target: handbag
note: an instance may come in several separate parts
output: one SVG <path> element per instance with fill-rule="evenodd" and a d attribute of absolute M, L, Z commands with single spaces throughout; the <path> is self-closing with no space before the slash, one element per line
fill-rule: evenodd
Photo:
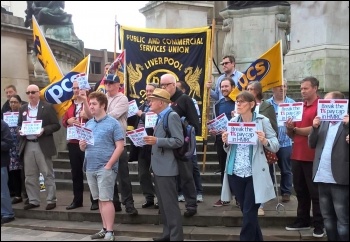
<path fill-rule="evenodd" d="M 273 152 L 264 147 L 264 151 L 267 161 L 268 164 L 272 164 L 277 162 L 278 161 L 278 157 L 277 157 L 276 153 Z"/>

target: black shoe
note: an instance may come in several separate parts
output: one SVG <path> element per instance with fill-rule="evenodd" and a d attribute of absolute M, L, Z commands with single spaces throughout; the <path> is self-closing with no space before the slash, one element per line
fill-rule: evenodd
<path fill-rule="evenodd" d="M 170 238 L 153 238 L 153 241 L 170 241 Z"/>
<path fill-rule="evenodd" d="M 138 212 L 134 206 L 132 207 L 127 207 L 126 209 L 126 213 L 128 213 L 130 215 L 138 215 Z"/>
<path fill-rule="evenodd" d="M 97 203 L 92 203 L 91 208 L 90 206 L 90 210 L 98 210 L 99 208 L 99 204 Z"/>
<path fill-rule="evenodd" d="M 78 204 L 73 202 L 68 206 L 67 205 L 66 210 L 69 210 L 81 207 L 83 207 L 83 205 L 82 204 Z"/>
<path fill-rule="evenodd" d="M 24 206 L 24 210 L 29 210 L 30 209 L 39 207 L 41 205 L 37 205 L 29 203 L 30 204 L 28 204 Z"/>
<path fill-rule="evenodd" d="M 22 197 L 15 197 L 13 198 L 11 203 L 14 204 L 21 203 L 23 201 Z"/>
<path fill-rule="evenodd" d="M 27 198 L 24 203 L 26 205 L 30 204 L 29 203 L 29 198 Z"/>
<path fill-rule="evenodd" d="M 114 204 L 115 212 L 119 212 L 122 211 L 121 205 L 120 201 L 119 203 L 112 203 Z"/>
<path fill-rule="evenodd" d="M 153 206 L 154 206 L 154 202 L 152 201 L 146 201 L 146 202 L 142 204 L 142 208 L 147 208 Z"/>
<path fill-rule="evenodd" d="M 159 203 L 157 202 L 154 206 L 155 209 L 159 209 Z"/>
<path fill-rule="evenodd" d="M 301 222 L 302 221 L 295 221 L 294 223 L 285 227 L 286 230 L 289 231 L 294 231 L 305 230 L 309 230 L 310 228 L 310 224 Z"/>
<path fill-rule="evenodd" d="M 1 224 L 9 223 L 10 222 L 14 221 L 15 218 L 13 217 L 2 217 L 1 220 Z"/>
<path fill-rule="evenodd" d="M 186 218 L 194 216 L 197 212 L 196 210 L 186 210 L 184 213 L 184 217 L 188 217 Z"/>
<path fill-rule="evenodd" d="M 47 210 L 51 210 L 55 208 L 56 208 L 56 203 L 51 203 L 47 204 L 47 205 L 45 209 Z"/>

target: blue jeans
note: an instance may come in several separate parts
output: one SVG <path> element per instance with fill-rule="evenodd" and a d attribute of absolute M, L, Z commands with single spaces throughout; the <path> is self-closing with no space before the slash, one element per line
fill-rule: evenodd
<path fill-rule="evenodd" d="M 203 190 L 200 173 L 198 165 L 197 156 L 198 155 L 193 155 L 191 160 L 193 165 L 193 177 L 195 185 L 197 195 L 201 195 L 203 194 Z M 183 193 L 181 187 L 181 181 L 179 177 L 178 178 L 177 180 L 178 184 L 178 193 L 179 195 L 183 195 Z"/>
<path fill-rule="evenodd" d="M 319 195 L 319 199 L 320 207 L 324 222 L 324 225 L 329 241 L 349 241 L 349 185 L 343 185 L 324 183 L 318 183 Z"/>
<path fill-rule="evenodd" d="M 14 217 L 14 212 L 12 206 L 10 194 L 8 186 L 8 174 L 7 167 L 1 167 L 1 217 L 10 218 Z"/>
<path fill-rule="evenodd" d="M 280 147 L 279 151 L 276 154 L 278 158 L 278 162 L 277 163 L 280 169 L 281 173 L 281 179 L 280 184 L 281 194 L 278 195 L 282 195 L 286 194 L 291 195 L 292 191 L 293 174 L 292 173 L 291 162 L 290 158 L 291 156 L 292 148 L 293 147 L 290 146 L 286 147 Z M 270 165 L 269 168 L 273 183 L 274 183 L 273 165 Z"/>

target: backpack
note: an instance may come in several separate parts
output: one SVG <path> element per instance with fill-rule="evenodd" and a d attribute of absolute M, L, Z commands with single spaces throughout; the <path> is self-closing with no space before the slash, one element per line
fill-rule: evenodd
<path fill-rule="evenodd" d="M 185 160 L 191 159 L 195 151 L 196 145 L 196 136 L 194 127 L 188 123 L 184 116 L 183 118 L 182 116 L 181 121 L 183 132 L 184 142 L 183 146 L 180 147 L 173 150 L 175 158 L 178 159 L 182 160 L 187 159 Z M 165 115 L 163 119 L 163 128 L 166 133 L 167 137 L 171 137 L 170 131 L 168 127 L 168 122 L 169 114 L 174 111 L 170 110 Z"/>

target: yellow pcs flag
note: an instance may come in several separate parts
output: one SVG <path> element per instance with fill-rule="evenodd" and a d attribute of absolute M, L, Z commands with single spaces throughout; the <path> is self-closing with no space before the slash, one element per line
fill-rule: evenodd
<path fill-rule="evenodd" d="M 281 40 L 275 44 L 275 45 L 262 55 L 257 60 L 252 63 L 239 79 L 238 84 L 235 88 L 229 95 L 230 98 L 235 101 L 237 96 L 241 91 L 245 90 L 249 82 L 254 81 L 259 81 L 262 86 L 262 91 L 264 92 L 274 87 L 282 85 L 283 77 L 283 66 L 282 49 Z"/>
<path fill-rule="evenodd" d="M 63 76 L 63 74 L 50 48 L 43 33 L 42 32 L 39 25 L 34 16 L 33 15 L 32 22 L 33 29 L 34 47 L 34 51 L 37 58 L 41 65 L 45 70 L 49 78 L 50 83 L 54 82 L 61 79 Z"/>
<path fill-rule="evenodd" d="M 50 103 L 54 104 L 54 107 L 60 119 L 63 116 L 71 104 L 71 100 L 73 96 L 73 89 L 72 91 L 73 82 L 78 74 L 85 73 L 87 81 L 88 79 L 89 67 L 90 59 L 90 55 L 88 55 L 76 66 L 68 73 L 60 79 L 55 82 L 53 82 L 46 87 L 40 91 L 41 98 Z"/>

